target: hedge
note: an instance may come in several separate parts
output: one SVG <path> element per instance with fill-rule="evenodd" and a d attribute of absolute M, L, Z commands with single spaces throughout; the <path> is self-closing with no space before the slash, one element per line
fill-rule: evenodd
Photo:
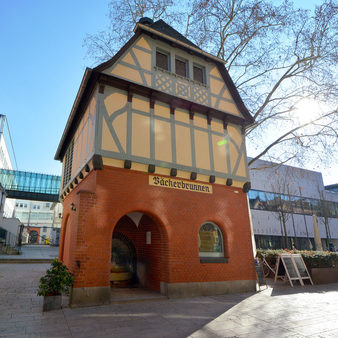
<path fill-rule="evenodd" d="M 319 251 L 315 251 L 287 250 L 288 249 L 282 250 L 267 250 L 257 249 L 257 257 L 262 258 L 263 254 L 266 260 L 270 264 L 275 265 L 278 255 L 282 253 L 294 253 L 301 254 L 306 265 L 308 269 L 315 268 L 338 268 L 338 252 Z"/>

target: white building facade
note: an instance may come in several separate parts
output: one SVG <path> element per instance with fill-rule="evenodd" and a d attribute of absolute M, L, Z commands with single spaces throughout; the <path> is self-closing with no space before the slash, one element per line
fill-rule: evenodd
<path fill-rule="evenodd" d="M 14 216 L 20 220 L 24 225 L 22 244 L 47 244 L 58 245 L 59 240 L 58 235 L 60 233 L 62 212 L 62 204 L 58 203 L 34 201 L 22 200 L 16 200 L 16 203 L 14 212 Z"/>
<path fill-rule="evenodd" d="M 322 174 L 317 172 L 284 165 L 279 166 L 267 161 L 257 160 L 250 169 L 251 189 L 248 194 L 251 210 L 253 227 L 257 248 L 267 249 L 292 248 L 303 250 L 315 250 L 319 245 L 315 243 L 315 229 L 317 222 L 323 249 L 327 250 L 330 244 L 338 247 L 338 193 L 326 190 L 323 183 Z"/>
<path fill-rule="evenodd" d="M 11 170 L 13 169 L 12 162 L 10 156 L 5 139 L 4 132 L 4 126 L 6 117 L 4 115 L 0 115 L 0 168 L 3 169 L 7 169 Z M 7 218 L 13 217 L 13 213 L 15 205 L 15 200 L 13 199 L 7 199 L 4 204 L 3 211 L 3 216 Z"/>

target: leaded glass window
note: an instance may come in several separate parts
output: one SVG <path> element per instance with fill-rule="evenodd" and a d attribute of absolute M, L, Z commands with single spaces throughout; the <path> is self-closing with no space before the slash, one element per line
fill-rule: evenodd
<path fill-rule="evenodd" d="M 207 222 L 202 225 L 199 231 L 199 257 L 224 257 L 224 252 L 223 239 L 222 234 L 218 226 L 211 222 Z"/>

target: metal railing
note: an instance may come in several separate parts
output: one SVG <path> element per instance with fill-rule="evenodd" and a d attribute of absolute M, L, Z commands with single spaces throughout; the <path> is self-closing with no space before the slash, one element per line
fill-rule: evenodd
<path fill-rule="evenodd" d="M 7 254 L 11 255 L 12 254 L 19 254 L 21 250 L 21 242 L 19 236 L 15 235 L 12 233 L 0 227 L 0 254 Z"/>

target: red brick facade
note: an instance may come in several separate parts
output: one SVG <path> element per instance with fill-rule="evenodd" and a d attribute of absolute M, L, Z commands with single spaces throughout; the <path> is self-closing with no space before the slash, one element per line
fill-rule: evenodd
<path fill-rule="evenodd" d="M 160 282 L 171 283 L 180 283 L 255 280 L 249 215 L 246 195 L 241 189 L 213 184 L 213 194 L 184 191 L 148 185 L 148 173 L 105 166 L 103 170 L 93 171 L 65 198 L 60 250 L 60 259 L 68 266 L 75 276 L 74 288 L 91 287 L 104 287 L 109 286 L 112 238 L 114 230 L 127 236 L 133 243 L 136 249 L 138 266 L 144 268 L 144 286 L 156 290 L 160 290 Z M 228 263 L 200 263 L 198 244 L 199 227 L 207 221 L 214 222 L 221 229 L 224 241 L 225 255 L 228 259 Z M 140 212 L 145 214 L 140 221 L 138 227 L 128 218 L 124 216 L 132 212 Z M 146 231 L 151 231 L 151 244 L 146 244 Z"/>

